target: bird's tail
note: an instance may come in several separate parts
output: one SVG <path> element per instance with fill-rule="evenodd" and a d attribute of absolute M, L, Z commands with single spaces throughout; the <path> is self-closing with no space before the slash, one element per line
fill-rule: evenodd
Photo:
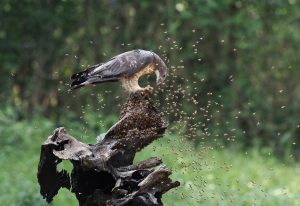
<path fill-rule="evenodd" d="M 106 82 L 111 82 L 116 81 L 119 79 L 116 77 L 104 77 L 100 75 L 90 75 L 90 69 L 87 69 L 87 70 L 77 73 L 73 74 L 71 77 L 72 82 L 71 85 L 71 89 L 76 89 L 85 86 L 85 85 L 94 84 Z"/>

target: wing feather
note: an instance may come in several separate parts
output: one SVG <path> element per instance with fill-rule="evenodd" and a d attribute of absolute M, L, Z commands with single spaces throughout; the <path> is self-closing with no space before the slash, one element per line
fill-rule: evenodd
<path fill-rule="evenodd" d="M 143 50 L 132 50 L 134 51 L 129 51 L 116 56 L 111 59 L 107 62 L 102 64 L 98 64 L 90 67 L 83 71 L 72 75 L 71 78 L 73 80 L 72 85 L 77 88 L 78 85 L 83 86 L 88 83 L 94 83 L 105 82 L 106 80 L 110 81 L 114 81 L 124 76 L 131 76 L 140 71 L 153 62 L 154 56 L 152 52 Z"/>
<path fill-rule="evenodd" d="M 143 50 L 135 50 L 127 52 L 126 52 L 112 58 L 112 59 L 96 68 L 92 71 L 91 70 L 90 75 L 102 74 L 104 76 L 108 75 L 109 76 L 113 76 L 117 77 L 124 76 L 130 76 L 140 71 L 144 68 L 149 64 L 153 62 L 153 56 L 152 52 L 147 51 Z"/>

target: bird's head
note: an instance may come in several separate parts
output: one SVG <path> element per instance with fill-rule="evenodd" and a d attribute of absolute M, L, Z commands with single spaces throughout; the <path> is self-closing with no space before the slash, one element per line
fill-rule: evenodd
<path fill-rule="evenodd" d="M 154 63 L 156 68 L 155 72 L 156 76 L 156 81 L 157 85 L 161 84 L 166 79 L 168 70 L 166 65 L 162 59 L 157 55 L 155 53 Z"/>

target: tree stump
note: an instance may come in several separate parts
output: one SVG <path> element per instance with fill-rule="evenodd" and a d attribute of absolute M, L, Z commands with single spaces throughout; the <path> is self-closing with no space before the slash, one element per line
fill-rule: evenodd
<path fill-rule="evenodd" d="M 130 95 L 127 101 L 122 107 L 119 121 L 107 131 L 105 135 L 94 145 L 83 143 L 70 136 L 63 127 L 55 129 L 52 135 L 45 141 L 41 147 L 40 159 L 37 176 L 40 186 L 40 192 L 47 202 L 51 202 L 62 186 L 68 189 L 75 194 L 80 206 L 138 206 L 163 205 L 161 198 L 164 193 L 173 188 L 180 186 L 178 181 L 173 182 L 169 177 L 172 172 L 164 166 L 159 158 L 154 157 L 133 165 L 133 160 L 136 153 L 155 140 L 162 137 L 167 127 L 166 122 L 162 119 L 161 115 L 150 100 L 148 94 L 142 92 L 138 92 Z M 69 160 L 74 166 L 70 175 L 65 170 L 57 171 L 57 165 L 63 160 Z"/>

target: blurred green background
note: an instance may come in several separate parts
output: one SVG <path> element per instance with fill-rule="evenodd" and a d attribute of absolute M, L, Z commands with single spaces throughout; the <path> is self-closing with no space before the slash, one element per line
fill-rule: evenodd
<path fill-rule="evenodd" d="M 167 193 L 164 198 L 165 205 L 300 205 L 299 186 L 300 166 L 298 162 L 300 155 L 300 0 L 221 0 L 158 1 L 135 0 L 131 1 L 117 0 L 73 0 L 0 0 L 0 168 L 0 205 L 47 205 L 40 196 L 36 176 L 40 145 L 56 127 L 63 126 L 74 136 L 84 142 L 95 143 L 95 137 L 104 132 L 117 120 L 120 107 L 127 97 L 118 82 L 69 92 L 70 75 L 83 69 L 89 65 L 97 64 L 125 51 L 140 48 L 154 51 L 166 60 L 170 73 L 165 85 L 157 89 L 153 98 L 170 124 L 166 137 L 152 144 L 138 155 L 136 161 L 152 156 L 160 156 L 174 171 L 173 178 L 181 181 L 181 186 Z M 63 189 L 51 205 L 76 205 L 75 197 Z M 143 79 L 142 84 L 154 83 L 153 77 Z"/>

